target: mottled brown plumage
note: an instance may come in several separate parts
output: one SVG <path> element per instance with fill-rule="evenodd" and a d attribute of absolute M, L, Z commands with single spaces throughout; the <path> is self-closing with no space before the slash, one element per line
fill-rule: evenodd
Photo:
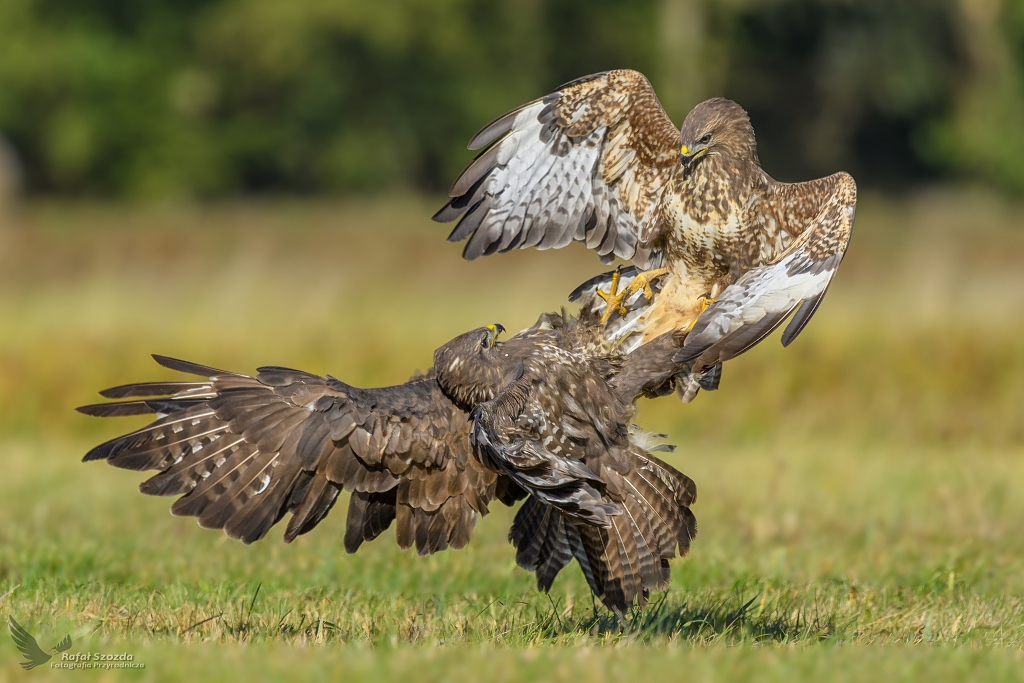
<path fill-rule="evenodd" d="M 538 324 L 504 342 L 497 342 L 498 325 L 464 333 L 436 351 L 432 371 L 401 386 L 363 390 L 333 379 L 279 367 L 264 367 L 254 378 L 158 356 L 160 365 L 204 378 L 198 381 L 132 384 L 100 392 L 107 398 L 124 400 L 79 408 L 86 415 L 105 416 L 157 413 L 155 423 L 92 449 L 84 460 L 104 459 L 118 468 L 160 471 L 139 487 L 144 494 L 181 496 L 172 506 L 173 514 L 197 516 L 202 527 L 217 528 L 247 544 L 260 539 L 288 512 L 286 542 L 314 528 L 331 509 L 343 488 L 351 493 L 344 547 L 351 553 L 395 523 L 397 544 L 427 554 L 468 544 L 476 520 L 495 498 L 508 505 L 530 496 L 511 531 L 520 564 L 538 574 L 538 586 L 547 590 L 558 571 L 575 556 L 597 595 L 618 613 L 666 583 L 669 558 L 685 553 L 697 528 L 688 507 L 695 497 L 694 483 L 631 441 L 629 425 L 635 397 L 673 383 L 677 367 L 671 356 L 682 347 L 671 334 L 629 356 L 601 354 L 600 328 L 595 321 L 543 315 Z"/>
<path fill-rule="evenodd" d="M 578 79 L 545 97 L 517 108 L 485 127 L 470 143 L 471 150 L 488 146 L 451 187 L 451 201 L 434 216 L 439 222 L 460 219 L 449 240 L 468 240 L 463 254 L 467 259 L 515 248 L 559 248 L 576 239 L 606 258 L 630 259 L 641 269 L 658 268 L 661 292 L 628 329 L 621 325 L 618 334 L 635 334 L 644 343 L 670 331 L 688 331 L 701 316 L 704 346 L 726 344 L 725 357 L 745 345 L 736 342 L 737 336 L 760 339 L 800 308 L 783 341 L 791 342 L 816 309 L 847 247 L 853 223 L 857 187 L 845 172 L 805 183 L 788 184 L 775 181 L 759 166 L 753 129 L 745 111 L 735 103 L 718 97 L 696 105 L 678 130 L 663 111 L 648 80 L 636 71 L 618 70 Z M 703 313 L 708 303 L 724 296 L 731 304 Z M 606 317 L 624 314 L 615 306 Z M 604 307 L 594 291 L 593 306 Z M 711 330 L 724 336 L 711 340 Z M 729 289 L 744 280 L 738 291 Z"/>

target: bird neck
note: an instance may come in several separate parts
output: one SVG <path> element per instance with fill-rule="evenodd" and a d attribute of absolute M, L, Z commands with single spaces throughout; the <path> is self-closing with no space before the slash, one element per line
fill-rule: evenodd
<path fill-rule="evenodd" d="M 688 214 L 699 222 L 704 223 L 714 214 L 723 217 L 731 214 L 740 207 L 746 204 L 754 190 L 758 179 L 762 174 L 756 160 L 751 161 L 747 155 L 738 155 L 719 152 L 710 154 L 687 172 L 680 193 Z"/>

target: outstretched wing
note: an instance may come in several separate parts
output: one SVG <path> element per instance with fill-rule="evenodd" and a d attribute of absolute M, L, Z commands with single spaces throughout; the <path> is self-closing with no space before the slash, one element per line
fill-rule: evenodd
<path fill-rule="evenodd" d="M 575 239 L 609 260 L 615 256 L 631 260 L 643 269 L 652 266 L 661 256 L 648 248 L 658 233 L 661 196 L 679 168 L 680 134 L 662 108 L 647 78 L 633 70 L 615 70 L 578 79 L 550 94 L 507 113 L 484 128 L 468 143 L 471 150 L 488 146 L 460 176 L 450 190 L 451 201 L 433 217 L 443 223 L 462 217 L 448 241 L 469 240 L 462 255 L 467 259 L 518 248 L 562 248 Z"/>
<path fill-rule="evenodd" d="M 694 371 L 709 367 L 745 352 L 767 336 L 795 312 L 782 337 L 783 346 L 788 346 L 806 326 L 827 292 L 830 283 L 845 254 L 853 228 L 856 202 L 856 186 L 852 177 L 845 173 L 838 173 L 823 179 L 792 185 L 779 185 L 768 199 L 780 205 L 779 213 L 796 212 L 810 205 L 817 209 L 809 225 L 795 242 L 772 264 L 753 268 L 724 290 L 715 303 L 702 313 L 674 359 L 678 362 L 693 362 Z"/>
<path fill-rule="evenodd" d="M 13 640 L 17 648 L 21 653 L 25 657 L 26 661 L 20 663 L 23 669 L 29 670 L 44 663 L 52 657 L 40 648 L 34 637 L 30 634 L 15 620 L 13 616 L 9 616 L 9 628 Z"/>
<path fill-rule="evenodd" d="M 467 544 L 477 517 L 486 513 L 498 479 L 471 456 L 467 413 L 450 402 L 432 377 L 382 389 L 358 389 L 331 378 L 278 367 L 262 367 L 255 378 L 159 356 L 153 356 L 164 367 L 206 378 L 200 381 L 127 385 L 101 392 L 106 398 L 131 400 L 78 408 L 85 414 L 99 416 L 156 413 L 155 423 L 96 447 L 85 456 L 86 461 L 104 459 L 118 468 L 161 471 L 140 485 L 141 493 L 182 496 L 171 507 L 172 514 L 196 516 L 201 527 L 223 529 L 227 535 L 248 544 L 261 538 L 287 512 L 293 512 L 284 535 L 286 542 L 313 529 L 330 510 L 342 489 L 352 492 L 344 546 L 350 552 L 379 535 L 397 518 L 397 541 L 404 549 L 415 544 L 420 555 Z"/>

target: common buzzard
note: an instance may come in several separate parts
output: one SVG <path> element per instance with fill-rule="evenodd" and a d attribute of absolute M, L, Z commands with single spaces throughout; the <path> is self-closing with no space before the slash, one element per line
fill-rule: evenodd
<path fill-rule="evenodd" d="M 652 282 L 662 278 L 660 293 L 625 332 L 638 334 L 643 344 L 668 331 L 698 331 L 680 358 L 698 359 L 697 368 L 737 355 L 770 333 L 796 311 L 781 340 L 787 346 L 802 330 L 819 305 L 847 248 L 854 220 L 856 185 L 846 172 L 796 184 L 776 182 L 760 167 L 753 130 L 746 112 L 736 103 L 718 97 L 698 104 L 677 129 L 662 108 L 648 80 L 637 71 L 615 70 L 578 79 L 491 122 L 469 141 L 469 149 L 484 149 L 452 185 L 449 202 L 433 217 L 441 223 L 460 219 L 448 240 L 468 240 L 462 255 L 468 259 L 516 248 L 559 248 L 579 240 L 607 261 L 619 256 L 641 269 L 624 287 L 616 274 L 607 278 L 608 289 L 596 288 L 605 321 L 628 313 L 624 301 L 640 292 L 650 301 Z M 697 319 L 708 306 L 713 308 L 714 325 Z"/>
<path fill-rule="evenodd" d="M 313 529 L 330 511 L 343 488 L 351 493 L 344 546 L 351 553 L 396 522 L 396 542 L 424 554 L 467 545 L 476 520 L 495 498 L 508 505 L 526 497 L 509 534 L 521 566 L 536 573 L 539 588 L 547 591 L 558 572 L 575 557 L 595 594 L 617 614 L 666 585 L 671 557 L 686 554 L 697 527 L 689 508 L 697 494 L 692 480 L 650 454 L 629 432 L 636 396 L 662 392 L 674 379 L 679 342 L 670 334 L 627 355 L 599 354 L 599 321 L 551 315 L 505 342 L 495 340 L 501 328 L 493 325 L 463 334 L 436 350 L 431 371 L 400 386 L 362 390 L 332 378 L 279 367 L 264 367 L 254 378 L 155 355 L 162 366 L 197 376 L 202 380 L 130 384 L 100 392 L 106 398 L 122 400 L 78 408 L 84 414 L 104 417 L 156 413 L 156 422 L 92 449 L 84 458 L 134 470 L 160 470 L 140 485 L 141 493 L 178 496 L 171 513 L 196 516 L 201 527 L 219 529 L 247 544 L 260 539 L 288 512 L 292 513 L 284 534 L 285 542 Z"/>

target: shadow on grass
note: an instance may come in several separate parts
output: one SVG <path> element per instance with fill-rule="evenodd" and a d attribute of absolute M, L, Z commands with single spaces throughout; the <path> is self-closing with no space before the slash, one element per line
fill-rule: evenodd
<path fill-rule="evenodd" d="M 823 641 L 831 639 L 845 631 L 847 625 L 832 612 L 822 612 L 814 604 L 810 610 L 804 603 L 789 610 L 787 605 L 775 602 L 767 607 L 760 592 L 740 603 L 741 596 L 679 601 L 670 600 L 669 593 L 663 593 L 643 610 L 634 608 L 624 619 L 596 606 L 590 617 L 570 619 L 558 614 L 557 606 L 552 602 L 552 611 L 541 623 L 538 635 L 546 638 L 585 633 L 593 636 L 608 635 L 621 635 L 640 642 L 675 638 L 697 642 L 725 641 L 730 642 L 762 642 Z"/>
<path fill-rule="evenodd" d="M 765 589 L 738 586 L 730 590 L 686 594 L 660 593 L 643 610 L 635 608 L 620 618 L 594 600 L 580 602 L 540 593 L 484 598 L 424 594 L 416 595 L 348 592 L 337 595 L 284 595 L 272 590 L 268 595 L 258 583 L 255 588 L 242 585 L 226 594 L 167 594 L 146 592 L 135 595 L 102 595 L 97 602 L 84 598 L 76 613 L 88 612 L 94 620 L 92 632 L 123 637 L 165 637 L 176 641 L 211 640 L 219 642 L 274 641 L 292 643 L 362 642 L 374 646 L 392 647 L 401 644 L 489 643 L 510 646 L 574 644 L 595 639 L 638 644 L 651 644 L 677 640 L 701 645 L 719 643 L 807 643 L 843 639 L 857 632 L 857 611 L 843 610 L 832 596 L 816 591 Z M 44 610 L 42 603 L 24 613 Z"/>
<path fill-rule="evenodd" d="M 814 606 L 774 603 L 766 607 L 762 592 L 741 602 L 742 596 L 705 596 L 679 602 L 670 599 L 670 593 L 659 594 L 644 610 L 633 608 L 625 617 L 619 617 L 595 602 L 589 609 L 576 607 L 561 609 L 557 601 L 547 597 L 548 605 L 533 601 L 497 602 L 501 613 L 495 635 L 507 642 L 534 643 L 574 640 L 578 637 L 621 638 L 638 643 L 679 639 L 697 643 L 726 642 L 763 642 L 826 641 L 842 635 L 848 625 L 833 613 L 823 613 Z M 421 597 L 421 613 L 398 634 L 401 641 L 413 643 L 433 637 L 443 642 L 462 638 L 451 638 L 447 601 L 440 596 Z M 343 626 L 321 617 L 307 620 L 305 613 L 296 624 L 285 614 L 263 635 L 288 640 L 299 636 L 316 641 L 325 638 L 347 640 L 352 637 Z M 243 640 L 252 635 L 250 619 L 254 597 L 244 618 L 242 608 L 235 619 L 225 618 L 221 627 L 231 639 Z M 372 642 L 376 635 L 393 633 L 393 627 L 379 630 L 375 623 L 364 635 Z M 223 614 L 195 624 L 201 626 Z"/>

